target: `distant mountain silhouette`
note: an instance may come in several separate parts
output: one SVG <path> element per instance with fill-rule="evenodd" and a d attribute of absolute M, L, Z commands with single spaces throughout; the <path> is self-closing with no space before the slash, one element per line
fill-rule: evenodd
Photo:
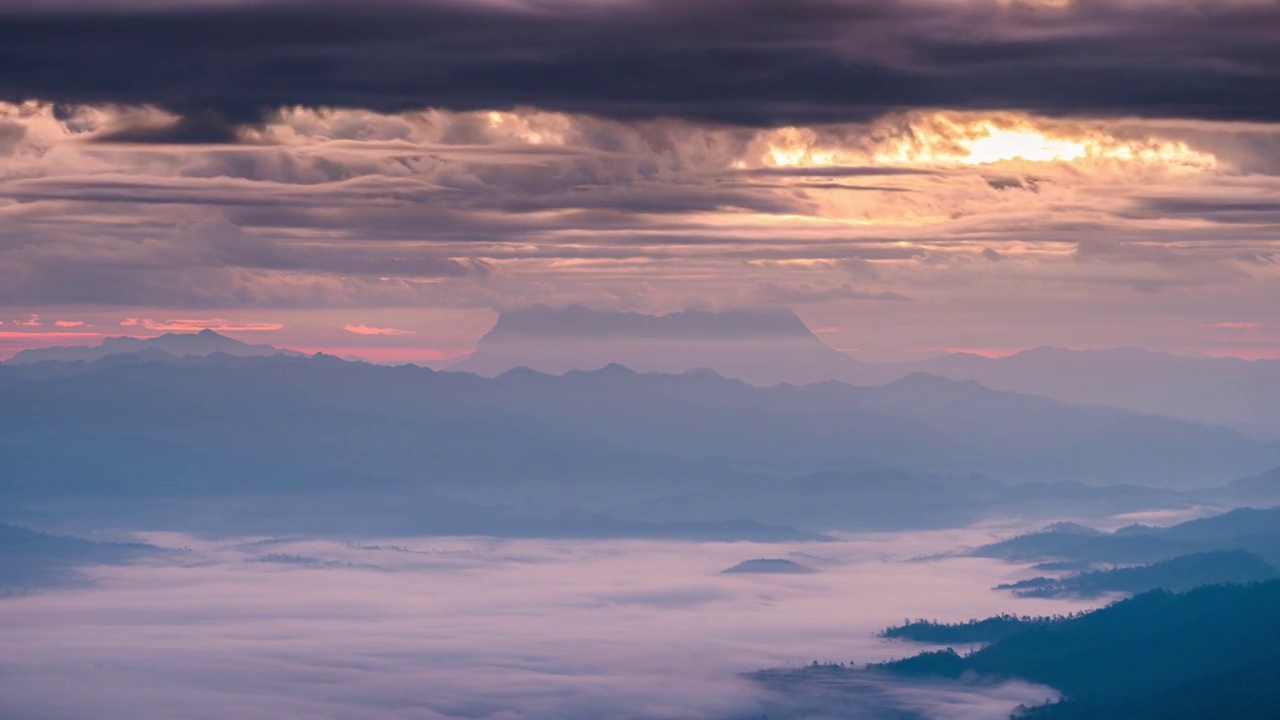
<path fill-rule="evenodd" d="M 1205 491 L 1200 494 L 1210 501 L 1252 505 L 1280 505 L 1280 466 L 1265 473 L 1238 479 L 1223 487 Z"/>
<path fill-rule="evenodd" d="M 829 347 L 789 310 L 688 311 L 661 316 L 585 309 L 534 307 L 502 313 L 493 329 L 481 339 L 475 352 L 451 368 L 493 376 L 521 366 L 557 374 L 576 369 L 591 370 L 616 362 L 639 371 L 678 373 L 703 368 L 762 387 L 779 383 L 804 384 L 832 380 L 858 385 L 879 385 L 919 373 L 959 380 L 974 380 L 990 388 L 1028 393 L 1074 403 L 1102 405 L 1229 426 L 1266 438 L 1280 438 L 1280 360 L 1245 361 L 1233 358 L 1187 357 L 1132 348 L 1081 350 L 1041 347 L 996 359 L 969 353 L 955 353 L 917 362 L 866 363 Z"/>
<path fill-rule="evenodd" d="M 722 574 L 810 574 L 818 572 L 804 565 L 786 559 L 766 558 L 758 558 L 744 561 L 722 571 Z"/>
<path fill-rule="evenodd" d="M 604 516 L 599 533 L 731 534 L 724 523 L 744 522 L 809 530 L 955 527 L 1000 510 L 1129 509 L 1180 500 L 1169 489 L 1088 487 L 1082 483 L 1150 482 L 1172 487 L 1220 482 L 1276 465 L 1280 452 L 1232 431 L 1107 408 L 1090 408 L 923 375 L 868 389 L 838 383 L 760 388 L 710 373 L 642 374 L 617 365 L 554 376 L 523 369 L 492 378 L 411 366 L 391 367 L 348 362 L 332 357 L 238 357 L 219 353 L 144 361 L 134 356 L 111 356 L 97 361 L 0 365 L 0 501 L 157 507 L 162 499 L 187 513 L 210 515 L 213 500 L 232 498 L 253 510 L 224 515 L 242 526 L 261 516 L 296 513 L 300 497 L 328 521 L 415 530 L 480 528 L 497 535 L 504 517 L 527 532 L 556 532 L 546 514 L 484 515 L 484 524 L 457 524 L 448 501 L 549 510 L 577 505 Z M 734 533 L 767 535 L 743 526 Z"/>
<path fill-rule="evenodd" d="M 46 361 L 74 362 L 78 361 L 91 362 L 112 356 L 132 355 L 151 360 L 158 360 L 170 356 L 207 356 L 219 353 L 238 357 L 279 355 L 302 356 L 302 353 L 265 344 L 250 344 L 220 334 L 212 330 L 205 329 L 195 333 L 168 333 L 152 338 L 106 337 L 99 346 L 58 346 L 20 351 L 6 362 L 10 364 L 31 364 Z"/>
<path fill-rule="evenodd" d="M 1058 528 L 1020 536 L 978 548 L 972 553 L 979 556 L 999 558 L 1018 562 L 1051 561 L 1060 567 L 1083 566 L 1104 563 L 1128 564 L 1149 563 L 1196 553 L 1232 550 L 1243 550 L 1257 555 L 1272 566 L 1280 564 L 1280 508 L 1259 509 L 1239 508 L 1223 514 L 1189 521 L 1163 528 L 1135 525 L 1109 533 L 1086 530 L 1062 531 Z"/>
<path fill-rule="evenodd" d="M 689 310 L 660 316 L 569 307 L 535 306 L 503 312 L 493 328 L 480 340 L 474 353 L 449 368 L 493 377 L 520 367 L 555 374 L 619 364 L 640 372 L 684 373 L 701 369 L 759 386 L 837 381 L 862 386 L 876 386 L 914 376 L 924 392 L 924 377 L 976 382 L 993 389 L 1033 394 L 1070 403 L 1106 406 L 1232 427 L 1263 439 L 1280 439 L 1280 360 L 1247 361 L 1234 358 L 1189 357 L 1130 348 L 1086 350 L 1041 347 L 994 359 L 970 353 L 952 353 L 918 362 L 866 363 L 828 346 L 788 309 Z M 170 333 L 151 339 L 108 338 L 98 347 L 54 347 L 22 351 L 7 362 L 14 365 L 46 360 L 91 361 L 119 353 L 157 360 L 159 351 L 177 356 L 223 354 L 242 356 L 299 353 L 266 345 L 250 345 L 207 330 L 194 334 Z"/>
<path fill-rule="evenodd" d="M 1242 550 L 1221 550 L 1184 555 L 1142 566 L 1092 571 L 1060 578 L 1038 577 L 998 586 L 997 589 L 1010 590 L 1019 597 L 1092 597 L 1109 593 L 1138 593 L 1158 589 L 1173 591 L 1183 591 L 1204 585 L 1226 583 L 1245 583 L 1273 579 L 1280 576 L 1280 572 L 1253 553 Z"/>
<path fill-rule="evenodd" d="M 630 312 L 598 311 L 575 305 L 560 309 L 544 306 L 533 306 L 524 309 L 504 312 L 488 336 L 495 341 L 521 337 L 541 338 L 548 337 L 571 339 L 583 338 L 632 337 L 659 339 L 719 340 L 813 336 L 807 327 L 792 311 L 743 309 L 721 311 L 688 310 L 659 316 Z"/>
<path fill-rule="evenodd" d="M 50 534 L 15 525 L 0 523 L 0 597 L 41 587 L 77 581 L 76 568 L 83 565 L 125 563 L 146 555 L 164 552 L 159 547 L 138 543 L 98 542 L 81 538 Z"/>
<path fill-rule="evenodd" d="M 1280 437 L 1280 360 L 1247 361 L 1235 358 L 1188 357 L 1133 348 L 1082 350 L 1041 347 L 997 359 L 970 354 L 953 354 L 903 366 L 959 380 L 975 380 L 995 389 L 1025 392 L 1077 403 L 1105 405 L 1231 426 L 1270 437 Z"/>
<path fill-rule="evenodd" d="M 479 342 L 475 352 L 450 368 L 493 376 L 520 366 L 556 374 L 572 370 L 590 370 L 618 363 L 642 372 L 684 372 L 706 367 L 721 375 L 760 385 L 772 385 L 780 382 L 805 383 L 834 379 L 869 378 L 860 362 L 827 346 L 790 310 L 735 309 L 720 312 L 692 310 L 657 316 L 635 313 L 592 310 L 580 307 L 554 308 L 539 306 L 502 313 L 494 327 Z"/>

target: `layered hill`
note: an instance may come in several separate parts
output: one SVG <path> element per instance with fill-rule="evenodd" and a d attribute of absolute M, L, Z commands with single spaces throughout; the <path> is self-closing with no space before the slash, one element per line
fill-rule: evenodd
<path fill-rule="evenodd" d="M 1130 564 L 1155 562 L 1191 554 L 1238 550 L 1254 553 L 1273 565 L 1280 563 L 1280 506 L 1266 509 L 1238 508 L 1223 514 L 1188 521 L 1168 527 L 1130 526 L 1108 533 L 1077 526 L 1056 525 L 1039 532 L 1020 536 L 975 549 L 974 554 L 1019 562 L 1048 561 L 1062 567 L 1101 564 Z"/>
<path fill-rule="evenodd" d="M 409 366 L 382 367 L 327 357 L 211 357 L 0 366 L 0 458 L 9 471 L 0 477 L 0 493 L 28 496 L 195 496 L 218 492 L 291 492 L 361 486 L 365 478 L 427 484 L 488 502 L 537 497 L 592 504 L 644 503 L 685 493 L 705 520 L 718 519 L 708 506 L 721 491 L 735 511 L 773 507 L 801 519 L 807 506 L 786 501 L 787 485 L 779 479 L 817 473 L 799 482 L 805 496 L 846 492 L 848 503 L 881 503 L 896 516 L 912 516 L 912 487 L 940 487 L 980 499 L 993 491 L 982 482 L 946 481 L 978 474 L 1013 483 L 1063 481 L 1080 484 L 1045 487 L 1065 497 L 1093 485 L 1122 482 L 1167 487 L 1198 486 L 1256 473 L 1280 463 L 1277 449 L 1226 429 L 1103 408 L 1082 407 L 919 374 L 876 388 L 833 383 L 760 388 L 709 373 L 640 374 L 619 366 L 555 376 L 522 369 L 493 378 Z M 764 479 L 735 488 L 724 484 L 751 473 Z M 858 475 L 890 467 L 907 474 Z M 937 512 L 965 519 L 943 504 Z"/>
<path fill-rule="evenodd" d="M 1147 720 L 1188 720 L 1211 717 L 1266 718 L 1280 717 L 1280 686 L 1273 681 L 1280 661 L 1280 580 L 1242 585 L 1211 585 L 1180 594 L 1156 590 L 1080 616 L 1023 622 L 1020 629 L 997 617 L 990 627 L 1001 631 L 990 645 L 964 657 L 951 650 L 926 653 L 875 667 L 880 671 L 917 677 L 944 676 L 1012 677 L 1050 686 L 1064 692 L 1063 701 L 1030 709 L 1016 716 L 1049 720 Z"/>
<path fill-rule="evenodd" d="M 997 359 L 968 354 L 952 354 L 900 367 L 904 370 L 921 370 L 953 379 L 974 380 L 993 388 L 1028 393 L 1085 404 L 1100 404 L 1236 427 L 1265 437 L 1280 437 L 1280 360 L 1243 360 L 1236 358 L 1190 357 L 1131 348 L 1082 350 L 1041 347 Z"/>

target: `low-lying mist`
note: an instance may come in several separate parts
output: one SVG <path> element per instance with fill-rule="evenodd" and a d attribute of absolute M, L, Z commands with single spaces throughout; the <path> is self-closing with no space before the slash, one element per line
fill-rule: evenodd
<path fill-rule="evenodd" d="M 86 567 L 87 585 L 0 599 L 0 708 L 6 718 L 137 720 L 156 718 L 493 718 L 635 718 L 842 717 L 1003 718 L 1019 703 L 1042 703 L 1052 690 L 1023 684 L 876 685 L 872 680 L 793 701 L 742 677 L 743 672 L 821 662 L 870 662 L 908 655 L 918 650 L 875 637 L 877 630 L 911 617 L 959 620 L 1002 612 L 1053 614 L 1097 606 L 1100 601 L 1013 599 L 989 588 L 1025 576 L 1025 568 L 985 558 L 918 558 L 991 540 L 991 528 L 939 532 L 855 536 L 838 542 L 785 544 L 415 538 L 356 543 L 304 538 L 242 538 L 211 541 L 171 533 L 139 536 L 176 552 L 131 565 Z M 754 557 L 787 559 L 819 572 L 800 574 L 720 574 L 727 568 Z"/>

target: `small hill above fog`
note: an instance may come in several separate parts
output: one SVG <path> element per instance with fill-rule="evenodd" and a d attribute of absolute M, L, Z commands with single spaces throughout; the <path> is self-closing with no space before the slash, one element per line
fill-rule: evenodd
<path fill-rule="evenodd" d="M 58 346 L 26 350 L 18 353 L 7 362 L 11 364 L 29 364 L 46 361 L 74 362 L 79 361 L 92 362 L 106 357 L 120 355 L 134 355 L 147 359 L 162 359 L 168 356 L 206 356 L 218 353 L 241 357 L 281 355 L 302 356 L 299 352 L 279 348 L 266 344 L 250 344 L 220 334 L 207 328 L 197 333 L 167 333 L 153 338 L 107 337 L 99 346 Z"/>
<path fill-rule="evenodd" d="M 637 313 L 593 310 L 581 307 L 554 308 L 538 306 L 502 313 L 492 330 L 481 339 L 475 352 L 451 368 L 491 376 L 519 367 L 557 374 L 573 370 L 594 369 L 617 363 L 641 372 L 683 372 L 704 368 L 754 384 L 801 383 L 835 379 L 871 380 L 869 366 L 827 346 L 790 310 L 737 309 L 718 312 L 691 310 L 658 316 Z"/>
<path fill-rule="evenodd" d="M 790 560 L 769 558 L 759 558 L 745 561 L 722 571 L 722 574 L 810 574 L 818 571 Z"/>

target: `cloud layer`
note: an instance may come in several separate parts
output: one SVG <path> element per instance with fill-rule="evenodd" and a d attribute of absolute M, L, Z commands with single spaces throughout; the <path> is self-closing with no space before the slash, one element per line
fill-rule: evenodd
<path fill-rule="evenodd" d="M 337 348 L 348 325 L 409 330 L 421 355 L 455 354 L 482 334 L 494 311 L 540 303 L 663 312 L 691 307 L 794 306 L 836 346 L 879 359 L 961 348 L 1130 345 L 1247 356 L 1280 355 L 1280 321 L 1272 287 L 1280 278 L 1280 126 L 1275 97 L 1280 7 L 1261 0 L 1186 2 L 1167 0 L 716 0 L 710 3 L 613 2 L 340 2 L 59 0 L 5 5 L 0 18 L 0 171 L 0 308 L 116 324 L 122 317 L 232 317 L 285 327 L 278 344 Z M 464 333 L 428 347 L 444 310 L 473 312 Z M 407 351 L 407 337 L 363 335 L 368 346 Z"/>
<path fill-rule="evenodd" d="M 1168 0 L 716 0 L 701 2 L 542 0 L 455 2 L 448 0 L 251 0 L 232 3 L 120 0 L 9 3 L 0 18 L 4 97 L 17 101 L 38 97 L 68 104 L 156 104 L 185 117 L 171 125 L 130 126 L 108 136 L 115 140 L 204 142 L 224 139 L 235 132 L 227 123 L 258 121 L 266 111 L 286 105 L 356 107 L 394 113 L 428 106 L 454 110 L 505 109 L 520 105 L 618 118 L 678 117 L 761 125 L 863 120 L 905 108 L 1013 109 L 1043 113 L 1280 120 L 1280 102 L 1272 91 L 1280 80 L 1274 49 L 1280 10 L 1267 0 L 1219 0 L 1187 3 Z"/>
<path fill-rule="evenodd" d="M 177 562 L 93 570 L 94 588 L 4 600 L 0 693 L 13 717 L 72 718 L 228 717 L 365 718 L 722 718 L 758 709 L 763 702 L 781 703 L 737 675 L 766 665 L 805 664 L 814 659 L 863 662 L 911 651 L 870 637 L 874 631 L 907 615 L 954 617 L 999 609 L 1010 601 L 986 588 L 1017 571 L 986 560 L 953 560 L 921 564 L 885 562 L 940 545 L 977 539 L 970 533 L 870 538 L 823 547 L 621 542 L 402 540 L 355 546 L 309 540 L 205 542 L 178 536 L 148 538 L 188 549 Z M 869 684 L 840 699 L 846 709 L 870 718 L 886 707 L 906 707 L 927 717 L 954 720 L 1003 715 L 1020 702 L 1040 702 L 1049 691 L 1018 685 L 886 690 Z M 807 576 L 723 576 L 719 570 L 760 554 L 784 556 L 795 549 L 818 554 L 824 572 Z M 1018 608 L 1031 612 L 1068 610 L 1078 606 L 1054 601 L 1017 600 Z"/>

